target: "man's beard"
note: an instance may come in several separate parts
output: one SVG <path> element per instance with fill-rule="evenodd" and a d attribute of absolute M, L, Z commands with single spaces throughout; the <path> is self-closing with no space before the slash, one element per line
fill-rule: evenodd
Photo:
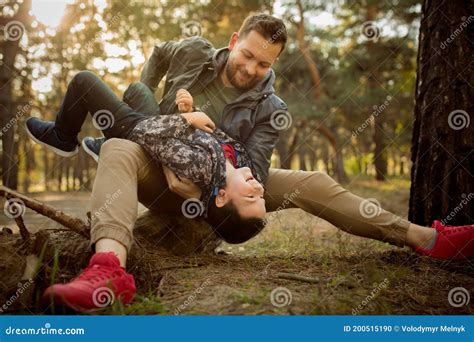
<path fill-rule="evenodd" d="M 255 87 L 261 80 L 256 77 L 250 77 L 243 68 L 234 67 L 233 65 L 228 62 L 225 67 L 226 77 L 234 87 L 242 91 L 246 91 Z M 245 82 L 240 82 L 237 78 L 237 72 L 238 72 L 248 78 Z"/>

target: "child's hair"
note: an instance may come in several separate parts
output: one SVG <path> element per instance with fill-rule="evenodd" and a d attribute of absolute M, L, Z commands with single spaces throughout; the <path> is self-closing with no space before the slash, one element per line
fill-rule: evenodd
<path fill-rule="evenodd" d="M 215 203 L 215 198 L 213 197 L 210 202 L 208 209 L 208 216 L 206 220 L 213 228 L 216 234 L 224 240 L 226 243 L 237 244 L 245 242 L 257 235 L 265 227 L 266 221 L 257 217 L 249 218 L 242 218 L 237 210 L 236 206 L 231 201 L 222 207 L 217 207 Z"/>

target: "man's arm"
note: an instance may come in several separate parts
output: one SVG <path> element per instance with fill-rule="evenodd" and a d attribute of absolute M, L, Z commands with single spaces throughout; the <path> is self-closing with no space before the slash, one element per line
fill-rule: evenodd
<path fill-rule="evenodd" d="M 190 180 L 185 178 L 178 178 L 174 172 L 168 167 L 163 165 L 162 167 L 170 190 L 183 198 L 188 199 L 194 198 L 197 199 L 201 198 L 202 192 L 200 188 Z"/>
<path fill-rule="evenodd" d="M 145 64 L 142 71 L 140 81 L 149 87 L 154 93 L 158 85 L 161 80 L 166 74 L 170 65 L 170 62 L 176 50 L 180 43 L 173 41 L 169 41 L 155 46 L 153 50 L 152 54 L 148 60 Z"/>
<path fill-rule="evenodd" d="M 257 124 L 251 132 L 249 137 L 245 143 L 246 148 L 254 165 L 254 166 L 265 185 L 268 175 L 268 171 L 270 166 L 272 153 L 279 136 L 279 131 L 274 128 L 269 121 Z"/>

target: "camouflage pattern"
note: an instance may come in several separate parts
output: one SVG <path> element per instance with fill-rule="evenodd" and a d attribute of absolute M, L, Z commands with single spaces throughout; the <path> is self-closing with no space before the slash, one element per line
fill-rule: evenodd
<path fill-rule="evenodd" d="M 204 205 L 204 216 L 207 216 L 207 208 L 209 202 L 216 190 L 226 187 L 226 158 L 220 144 L 229 144 L 233 146 L 236 152 L 237 168 L 246 167 L 250 168 L 254 177 L 262 184 L 261 177 L 257 172 L 244 145 L 233 139 L 224 132 L 217 128 L 212 134 L 192 127 L 180 114 L 174 114 L 149 117 L 139 122 L 131 132 L 128 139 L 138 144 L 158 163 L 168 167 L 179 177 L 190 179 L 202 190 L 201 201 Z"/>

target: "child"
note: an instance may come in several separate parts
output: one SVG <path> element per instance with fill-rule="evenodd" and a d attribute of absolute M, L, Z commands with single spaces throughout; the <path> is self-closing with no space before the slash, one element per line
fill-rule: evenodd
<path fill-rule="evenodd" d="M 193 102 L 191 94 L 183 89 L 176 94 L 176 101 L 181 114 L 159 115 L 149 115 L 136 112 L 116 97 L 107 85 L 91 72 L 79 72 L 70 83 L 61 107 L 54 122 L 46 122 L 34 117 L 28 119 L 26 123 L 27 132 L 33 140 L 64 156 L 70 156 L 76 154 L 78 150 L 77 136 L 88 112 L 102 114 L 102 118 L 93 118 L 103 121 L 98 123 L 107 139 L 114 137 L 128 139 L 138 144 L 157 162 L 168 167 L 179 177 L 190 179 L 201 189 L 201 198 L 195 202 L 200 208 L 201 213 L 225 241 L 231 243 L 243 243 L 254 236 L 264 228 L 265 203 L 263 199 L 263 187 L 244 146 L 230 137 L 220 129 L 215 129 L 215 125 L 204 112 L 191 112 Z M 92 84 L 95 95 L 88 100 L 88 91 L 84 94 L 84 83 Z"/>

